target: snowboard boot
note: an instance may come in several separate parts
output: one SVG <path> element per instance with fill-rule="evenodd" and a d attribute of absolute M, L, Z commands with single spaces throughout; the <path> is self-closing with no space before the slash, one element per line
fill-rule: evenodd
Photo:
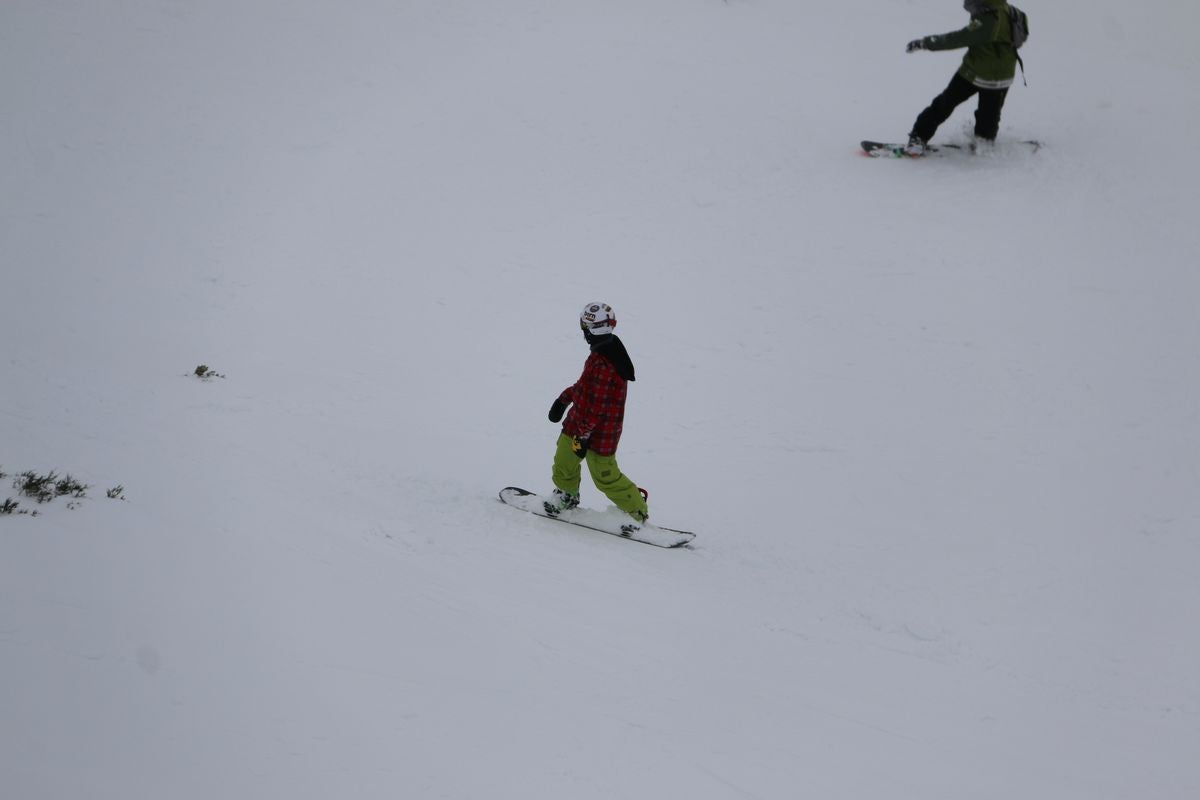
<path fill-rule="evenodd" d="M 579 504 L 581 497 L 577 494 L 570 494 L 555 487 L 549 499 L 544 501 L 543 506 L 546 513 L 552 516 L 558 516 L 562 511 L 576 508 Z"/>
<path fill-rule="evenodd" d="M 646 524 L 648 520 L 648 512 L 636 511 L 632 512 L 626 512 L 631 519 L 629 523 L 622 524 L 621 529 L 622 535 L 627 537 L 640 530 L 642 526 Z"/>
<path fill-rule="evenodd" d="M 969 146 L 970 152 L 977 155 L 995 155 L 996 145 L 995 139 L 989 139 L 981 137 L 975 137 L 971 142 Z"/>
<path fill-rule="evenodd" d="M 927 143 L 918 136 L 914 134 L 910 134 L 907 145 L 904 149 L 905 156 L 914 157 L 920 157 L 925 154 L 927 147 Z"/>

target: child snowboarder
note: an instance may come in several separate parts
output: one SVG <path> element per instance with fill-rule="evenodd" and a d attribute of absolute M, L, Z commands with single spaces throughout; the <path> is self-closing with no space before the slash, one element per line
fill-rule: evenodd
<path fill-rule="evenodd" d="M 554 515 L 578 505 L 582 465 L 585 460 L 594 483 L 616 506 L 640 523 L 648 518 L 647 502 L 637 485 L 622 473 L 618 466 L 615 456 L 622 430 L 628 382 L 635 380 L 634 368 L 623 343 L 613 332 L 617 321 L 612 308 L 605 303 L 589 303 L 583 308 L 579 323 L 591 351 L 578 381 L 563 391 L 553 403 L 548 415 L 550 421 L 557 423 L 566 415 L 558 441 L 553 462 L 552 479 L 556 488 L 544 505 L 546 513 Z"/>
<path fill-rule="evenodd" d="M 945 90 L 917 117 L 909 136 L 906 153 L 912 156 L 923 155 L 927 145 L 939 126 L 947 120 L 958 106 L 978 92 L 979 98 L 975 119 L 974 135 L 979 143 L 994 143 L 998 131 L 1002 107 L 1014 78 L 1018 55 L 1013 44 L 1009 18 L 1010 10 L 1006 0 L 964 0 L 963 7 L 972 15 L 967 27 L 950 33 L 929 36 L 909 42 L 905 50 L 910 53 L 920 50 L 940 51 L 966 47 L 967 51 L 960 67 Z"/>

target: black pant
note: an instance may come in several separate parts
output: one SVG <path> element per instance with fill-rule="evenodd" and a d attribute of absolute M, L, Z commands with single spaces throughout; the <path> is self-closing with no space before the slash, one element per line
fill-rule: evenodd
<path fill-rule="evenodd" d="M 975 94 L 979 94 L 978 106 L 975 115 L 975 137 L 994 140 L 998 132 L 1001 113 L 1008 89 L 984 89 L 977 87 L 956 73 L 947 87 L 917 118 L 911 132 L 926 142 L 932 138 L 938 127 L 948 119 L 956 108 Z"/>

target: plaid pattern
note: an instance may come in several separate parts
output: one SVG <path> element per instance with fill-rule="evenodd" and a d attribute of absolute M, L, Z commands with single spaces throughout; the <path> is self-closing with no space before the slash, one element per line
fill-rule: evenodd
<path fill-rule="evenodd" d="M 577 382 L 563 391 L 559 398 L 562 403 L 571 405 L 563 424 L 563 433 L 571 437 L 589 438 L 589 450 L 599 455 L 608 456 L 615 454 L 623 428 L 623 421 L 627 391 L 627 381 L 619 375 L 612 363 L 602 355 L 593 352 L 586 360 L 582 374 Z"/>

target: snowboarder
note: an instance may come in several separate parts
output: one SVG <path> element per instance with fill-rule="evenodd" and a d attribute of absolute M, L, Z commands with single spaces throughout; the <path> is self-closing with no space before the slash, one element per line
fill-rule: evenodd
<path fill-rule="evenodd" d="M 615 505 L 639 523 L 647 521 L 648 511 L 646 500 L 636 484 L 621 472 L 614 455 L 622 432 L 628 382 L 635 380 L 634 367 L 623 343 L 613 332 L 617 322 L 613 309 L 607 303 L 587 303 L 580 316 L 580 327 L 591 350 L 578 381 L 566 389 L 554 400 L 548 415 L 550 421 L 557 423 L 566 415 L 557 443 L 553 464 L 552 477 L 555 488 L 544 506 L 547 513 L 553 515 L 578 506 L 582 464 L 585 460 L 593 482 Z"/>
<path fill-rule="evenodd" d="M 998 132 L 1002 107 L 1014 78 L 1017 62 L 1017 53 L 1013 44 L 1009 17 L 1011 12 L 1006 0 L 964 0 L 963 5 L 972 17 L 967 26 L 951 33 L 929 36 L 909 42 L 905 50 L 910 53 L 920 50 L 940 51 L 966 47 L 967 51 L 960 67 L 945 90 L 918 116 L 911 131 L 905 152 L 913 157 L 923 155 L 927 145 L 939 126 L 947 120 L 958 106 L 978 92 L 979 98 L 975 119 L 974 135 L 979 144 L 993 144 Z"/>

